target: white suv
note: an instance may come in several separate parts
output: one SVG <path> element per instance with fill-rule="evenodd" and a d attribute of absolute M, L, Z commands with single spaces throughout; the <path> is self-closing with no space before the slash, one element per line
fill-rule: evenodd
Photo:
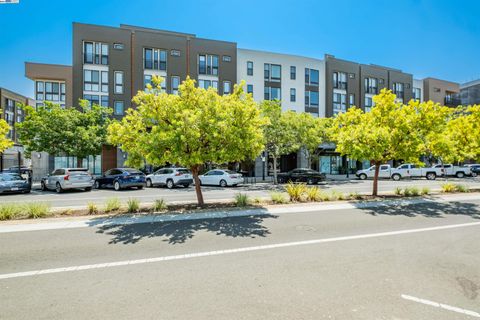
<path fill-rule="evenodd" d="M 188 169 L 184 168 L 164 168 L 158 170 L 155 172 L 146 176 L 146 183 L 147 187 L 161 186 L 165 186 L 170 189 L 176 186 L 181 185 L 185 187 L 189 187 L 193 182 L 192 174 Z"/>

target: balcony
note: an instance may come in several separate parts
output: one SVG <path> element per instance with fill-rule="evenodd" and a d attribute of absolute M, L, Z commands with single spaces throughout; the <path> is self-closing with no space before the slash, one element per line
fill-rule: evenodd
<path fill-rule="evenodd" d="M 444 99 L 444 105 L 447 106 L 452 107 L 456 107 L 462 104 L 461 98 L 459 94 L 455 94 L 451 95 L 447 95 Z"/>

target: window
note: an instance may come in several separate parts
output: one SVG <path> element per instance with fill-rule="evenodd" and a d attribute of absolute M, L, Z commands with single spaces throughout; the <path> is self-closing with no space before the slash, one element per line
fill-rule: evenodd
<path fill-rule="evenodd" d="M 36 100 L 44 100 L 44 82 L 42 81 L 37 81 L 36 84 Z"/>
<path fill-rule="evenodd" d="M 231 82 L 229 81 L 224 81 L 223 84 L 223 94 L 230 94 L 231 92 Z"/>
<path fill-rule="evenodd" d="M 152 48 L 144 48 L 144 69 L 166 71 L 167 67 L 167 54 L 165 50 Z"/>
<path fill-rule="evenodd" d="M 290 69 L 290 78 L 291 80 L 295 80 L 296 78 L 296 68 L 295 66 L 291 66 Z"/>
<path fill-rule="evenodd" d="M 199 55 L 198 60 L 198 68 L 199 74 L 212 75 L 217 76 L 218 74 L 218 56 L 216 55 Z"/>
<path fill-rule="evenodd" d="M 402 83 L 393 83 L 392 87 L 393 91 L 393 92 L 397 97 L 398 99 L 402 99 L 403 101 L 404 95 L 404 84 Z"/>
<path fill-rule="evenodd" d="M 253 85 L 249 84 L 248 86 L 247 84 L 247 93 L 249 93 L 253 94 Z"/>
<path fill-rule="evenodd" d="M 218 91 L 218 81 L 212 80 L 199 80 L 198 83 L 200 88 L 207 89 L 211 87 Z"/>
<path fill-rule="evenodd" d="M 253 62 L 251 61 L 247 61 L 247 75 L 252 76 L 253 74 Z"/>
<path fill-rule="evenodd" d="M 264 89 L 264 100 L 281 100 L 281 89 L 279 88 L 270 87 L 266 86 Z"/>
<path fill-rule="evenodd" d="M 305 107 L 311 107 L 315 108 L 318 107 L 319 103 L 319 95 L 318 91 L 307 91 L 309 90 L 305 91 Z"/>
<path fill-rule="evenodd" d="M 124 49 L 124 45 L 121 43 L 114 43 L 113 48 L 117 50 L 122 50 Z"/>
<path fill-rule="evenodd" d="M 115 91 L 114 89 L 115 94 L 123 94 L 123 71 L 115 71 L 114 76 L 115 74 Z"/>
<path fill-rule="evenodd" d="M 305 71 L 305 84 L 308 85 L 318 86 L 319 84 L 319 72 L 318 70 L 306 68 Z"/>
<path fill-rule="evenodd" d="M 122 101 L 115 101 L 114 104 L 114 114 L 117 115 L 123 115 L 124 113 L 124 102 Z"/>
<path fill-rule="evenodd" d="M 355 104 L 355 95 L 353 94 L 349 94 L 349 106 L 354 106 Z"/>
<path fill-rule="evenodd" d="M 296 90 L 295 88 L 291 88 L 290 91 L 290 100 L 291 102 L 295 102 L 296 100 Z"/>
<path fill-rule="evenodd" d="M 101 101 L 100 105 L 103 107 L 108 107 L 109 105 L 109 100 L 108 96 L 103 95 L 102 97 L 101 95 Z"/>
<path fill-rule="evenodd" d="M 65 83 L 55 82 L 49 82 L 37 81 L 35 89 L 36 89 L 36 100 L 43 101 L 45 100 L 50 101 L 65 101 L 66 90 L 65 87 Z"/>
<path fill-rule="evenodd" d="M 334 115 L 337 114 L 344 112 L 346 112 L 346 94 L 334 93 L 333 98 L 333 113 Z"/>
<path fill-rule="evenodd" d="M 90 106 L 94 105 L 92 104 L 96 104 L 99 105 L 100 104 L 99 97 L 98 95 L 84 95 L 84 99 L 88 101 Z"/>
<path fill-rule="evenodd" d="M 99 71 L 97 70 L 84 70 L 84 91 L 91 91 L 98 92 L 99 90 Z M 48 97 L 47 100 L 49 100 Z"/>
<path fill-rule="evenodd" d="M 365 97 L 365 112 L 370 112 L 372 107 L 373 107 L 373 101 L 372 97 Z"/>
<path fill-rule="evenodd" d="M 372 94 L 378 94 L 378 80 L 375 78 L 365 78 L 365 93 Z"/>
<path fill-rule="evenodd" d="M 180 77 L 176 76 L 172 76 L 171 79 L 171 90 L 172 94 L 178 94 L 178 90 L 180 83 Z"/>
<path fill-rule="evenodd" d="M 57 82 L 45 82 L 45 100 L 50 101 L 59 101 L 60 95 L 59 83 Z"/>
<path fill-rule="evenodd" d="M 413 99 L 418 100 L 420 101 L 421 99 L 421 89 L 419 88 L 413 88 Z"/>
<path fill-rule="evenodd" d="M 222 57 L 222 60 L 225 62 L 231 62 L 231 56 L 225 55 Z"/>
<path fill-rule="evenodd" d="M 333 87 L 337 89 L 347 90 L 347 78 L 346 73 L 340 72 L 334 72 L 333 75 Z"/>
<path fill-rule="evenodd" d="M 105 93 L 108 93 L 108 72 L 106 71 L 102 71 L 101 74 L 101 91 Z"/>
<path fill-rule="evenodd" d="M 84 64 L 97 64 L 108 65 L 108 44 L 104 43 L 96 42 L 84 42 L 83 50 L 84 58 Z"/>
<path fill-rule="evenodd" d="M 60 95 L 60 100 L 64 102 L 65 101 L 66 91 L 66 87 L 65 83 L 60 83 L 60 91 L 61 97 Z"/>
<path fill-rule="evenodd" d="M 281 67 L 280 65 L 270 64 L 265 64 L 264 67 L 264 75 L 265 81 L 278 82 L 282 81 L 281 80 Z"/>
<path fill-rule="evenodd" d="M 147 89 L 147 85 L 150 84 L 152 87 L 153 89 L 154 84 L 152 82 L 152 75 L 147 75 L 149 74 L 145 75 L 144 76 L 144 89 Z M 161 87 L 161 91 L 164 92 L 166 91 L 166 81 L 162 81 L 160 85 Z"/>
<path fill-rule="evenodd" d="M 171 50 L 170 55 L 171 53 L 171 56 L 179 57 L 181 56 L 181 52 L 178 50 Z"/>

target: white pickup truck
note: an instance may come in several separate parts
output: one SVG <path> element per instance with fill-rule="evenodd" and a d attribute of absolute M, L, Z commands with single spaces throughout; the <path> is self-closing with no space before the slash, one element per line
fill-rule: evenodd
<path fill-rule="evenodd" d="M 416 178 L 425 177 L 429 180 L 434 180 L 438 176 L 455 176 L 459 178 L 463 178 L 467 175 L 471 175 L 471 170 L 467 167 L 462 167 L 454 166 L 450 164 L 446 164 L 442 166 L 441 164 L 430 167 L 423 168 L 418 166 L 414 164 L 404 164 L 391 171 L 391 178 L 398 181 L 403 178 Z"/>
<path fill-rule="evenodd" d="M 356 175 L 357 177 L 362 180 L 366 180 L 368 178 L 373 178 L 375 174 L 375 167 L 377 166 L 371 166 L 370 168 L 356 171 Z M 379 173 L 379 178 L 385 178 L 389 179 L 391 177 L 391 173 L 392 169 L 390 165 L 386 164 L 384 164 L 380 166 Z"/>

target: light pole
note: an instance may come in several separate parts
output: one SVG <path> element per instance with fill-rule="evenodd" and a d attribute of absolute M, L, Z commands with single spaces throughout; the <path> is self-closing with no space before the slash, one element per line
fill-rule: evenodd
<path fill-rule="evenodd" d="M 263 151 L 262 154 L 262 180 L 265 181 L 265 166 L 266 158 L 265 151 Z"/>

